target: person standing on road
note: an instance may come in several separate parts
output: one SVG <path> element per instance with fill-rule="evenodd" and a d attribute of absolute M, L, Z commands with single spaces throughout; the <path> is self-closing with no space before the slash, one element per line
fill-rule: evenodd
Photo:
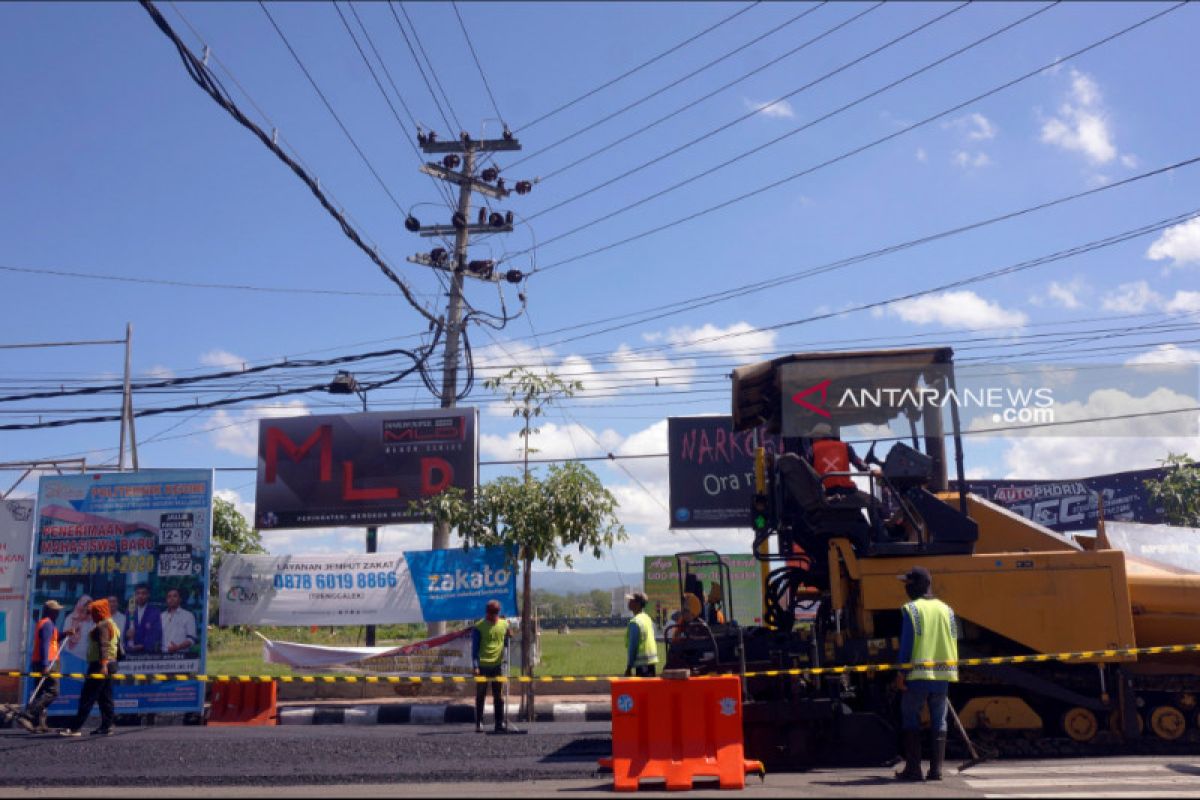
<path fill-rule="evenodd" d="M 62 736 L 79 737 L 93 706 L 99 703 L 101 715 L 101 724 L 91 735 L 112 735 L 115 727 L 115 711 L 111 675 L 115 673 L 117 665 L 121 632 L 113 621 L 107 600 L 96 600 L 89 604 L 88 609 L 95 626 L 89 634 L 87 656 L 87 677 L 82 688 L 77 713 L 70 727 L 59 732 Z"/>
<path fill-rule="evenodd" d="M 500 603 L 496 600 L 489 600 L 485 609 L 485 618 L 476 624 L 472 632 L 472 655 L 474 676 L 490 679 L 477 681 L 475 707 L 476 732 L 482 732 L 483 714 L 488 685 L 492 690 L 494 713 L 494 729 L 498 734 L 505 731 L 505 712 L 502 694 L 502 684 L 498 679 L 503 673 L 505 651 L 511 637 L 508 621 L 500 617 Z"/>
<path fill-rule="evenodd" d="M 957 642 L 957 620 L 951 607 L 933 596 L 931 573 L 925 567 L 915 566 L 898 578 L 905 582 L 905 590 L 911 601 L 902 607 L 902 628 L 900 644 L 901 663 L 940 662 L 938 666 L 916 667 L 909 672 L 906 680 L 902 672 L 898 679 L 902 690 L 901 709 L 905 768 L 895 776 L 902 781 L 922 781 L 921 763 L 920 714 L 928 701 L 931 733 L 930 768 L 924 779 L 935 781 L 941 780 L 947 735 L 948 684 L 958 681 L 957 668 L 952 662 L 958 661 Z"/>
<path fill-rule="evenodd" d="M 42 607 L 39 621 L 35 629 L 31 665 L 31 672 L 44 674 L 24 711 L 12 715 L 12 719 L 27 732 L 46 733 L 46 710 L 59 695 L 59 680 L 48 673 L 54 670 L 59 659 L 59 644 L 56 620 L 63 606 L 55 600 L 47 600 Z"/>
<path fill-rule="evenodd" d="M 625 677 L 652 677 L 656 676 L 657 650 L 653 621 L 645 611 L 649 598 L 642 592 L 635 592 L 625 596 L 629 609 L 634 615 L 627 627 L 626 636 L 627 665 L 625 673 Z"/>

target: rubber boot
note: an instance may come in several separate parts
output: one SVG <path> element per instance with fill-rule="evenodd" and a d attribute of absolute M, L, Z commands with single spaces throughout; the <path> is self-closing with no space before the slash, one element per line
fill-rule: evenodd
<path fill-rule="evenodd" d="M 477 691 L 475 706 L 475 729 L 476 733 L 483 733 L 483 728 L 484 706 L 486 698 L 486 693 L 478 690 Z"/>
<path fill-rule="evenodd" d="M 938 781 L 942 780 L 942 771 L 947 739 L 947 735 L 945 731 L 933 733 L 931 741 L 930 767 L 925 780 L 934 781 Z"/>
<path fill-rule="evenodd" d="M 902 738 L 905 761 L 905 766 L 902 771 L 895 773 L 895 779 L 902 781 L 922 781 L 921 762 L 921 750 L 920 731 L 907 731 L 902 732 Z"/>
<path fill-rule="evenodd" d="M 35 729 L 35 733 L 45 733 L 49 732 L 48 721 L 48 711 L 43 708 L 38 715 L 37 721 L 37 725 Z"/>
<path fill-rule="evenodd" d="M 494 716 L 495 722 L 494 729 L 496 733 L 503 733 L 507 731 L 506 718 L 506 709 L 504 703 L 500 684 L 493 684 L 493 698 Z"/>

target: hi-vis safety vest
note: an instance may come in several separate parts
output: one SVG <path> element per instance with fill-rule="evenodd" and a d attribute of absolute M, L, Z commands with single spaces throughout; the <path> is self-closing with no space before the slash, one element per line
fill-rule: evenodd
<path fill-rule="evenodd" d="M 51 618 L 47 617 L 40 620 L 36 628 L 33 652 L 33 659 L 35 663 L 40 656 L 45 642 L 49 642 L 47 662 L 44 666 L 48 667 L 58 660 L 59 653 L 58 638 L 58 632 Z"/>
<path fill-rule="evenodd" d="M 631 621 L 637 625 L 639 632 L 639 639 L 637 653 L 635 659 L 635 666 L 645 666 L 657 664 L 657 647 L 655 639 L 653 623 L 647 612 L 643 611 L 633 617 Z M 628 651 L 629 641 L 629 631 L 626 627 L 626 651 Z"/>
<path fill-rule="evenodd" d="M 480 642 L 478 656 L 480 666 L 498 666 L 502 664 L 505 638 L 508 630 L 508 620 L 498 619 L 494 622 L 490 622 L 485 618 L 477 623 L 475 627 L 480 635 Z"/>
<path fill-rule="evenodd" d="M 851 489 L 857 488 L 849 475 L 827 475 L 832 472 L 846 472 L 850 471 L 849 450 L 848 445 L 840 440 L 832 439 L 819 439 L 812 443 L 814 467 L 818 473 L 823 476 L 822 483 L 826 490 L 837 487 Z"/>
<path fill-rule="evenodd" d="M 957 623 L 952 609 L 945 603 L 934 598 L 920 598 L 903 606 L 903 612 L 911 622 L 914 634 L 911 661 L 915 663 L 925 661 L 945 662 L 958 660 L 957 641 Z M 939 666 L 935 667 L 916 667 L 908 674 L 908 680 L 931 680 L 955 682 L 959 679 L 956 666 Z"/>

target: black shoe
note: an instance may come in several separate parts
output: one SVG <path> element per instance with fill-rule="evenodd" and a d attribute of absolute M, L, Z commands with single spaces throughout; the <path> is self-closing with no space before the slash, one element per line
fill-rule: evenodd
<path fill-rule="evenodd" d="M 478 733 L 482 733 L 483 731 L 483 727 L 481 722 L 476 722 L 475 727 L 475 732 Z"/>
<path fill-rule="evenodd" d="M 895 780 L 909 782 L 919 782 L 924 779 L 921 772 L 920 731 L 903 731 L 903 743 L 905 762 L 905 768 L 901 771 L 895 773 Z"/>
<path fill-rule="evenodd" d="M 20 713 L 13 715 L 12 720 L 14 722 L 26 731 L 32 733 L 36 731 L 36 725 L 34 721 L 24 713 Z"/>
<path fill-rule="evenodd" d="M 933 781 L 942 781 L 942 768 L 943 764 L 947 738 L 945 733 L 934 734 L 931 743 L 931 748 L 930 767 L 926 775 L 926 780 Z"/>
<path fill-rule="evenodd" d="M 92 736 L 110 736 L 116 733 L 114 727 L 101 727 L 94 730 L 89 734 Z"/>

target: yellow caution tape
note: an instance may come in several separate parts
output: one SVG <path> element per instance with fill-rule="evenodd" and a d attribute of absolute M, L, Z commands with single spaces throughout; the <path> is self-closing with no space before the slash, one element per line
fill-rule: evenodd
<path fill-rule="evenodd" d="M 276 681 L 283 683 L 384 683 L 391 684 L 512 682 L 516 683 L 603 682 L 626 678 L 622 676 L 564 675 L 494 677 L 451 675 L 405 676 L 381 675 L 224 675 L 194 674 L 114 674 L 110 676 L 72 672 L 68 673 L 49 673 L 49 677 L 82 680 L 87 678 L 139 682 L 199 681 L 210 682 L 264 683 Z M 745 672 L 744 677 L 816 676 L 912 670 L 916 668 L 964 667 L 1061 661 L 1066 662 L 1148 655 L 1192 653 L 1200 652 L 1200 644 L 1177 645 L 988 657 L 974 657 L 948 661 L 923 661 L 917 662 L 849 665 L 825 667 L 802 667 Z M 48 673 L 10 671 L 0 674 L 12 678 L 42 678 Z"/>

